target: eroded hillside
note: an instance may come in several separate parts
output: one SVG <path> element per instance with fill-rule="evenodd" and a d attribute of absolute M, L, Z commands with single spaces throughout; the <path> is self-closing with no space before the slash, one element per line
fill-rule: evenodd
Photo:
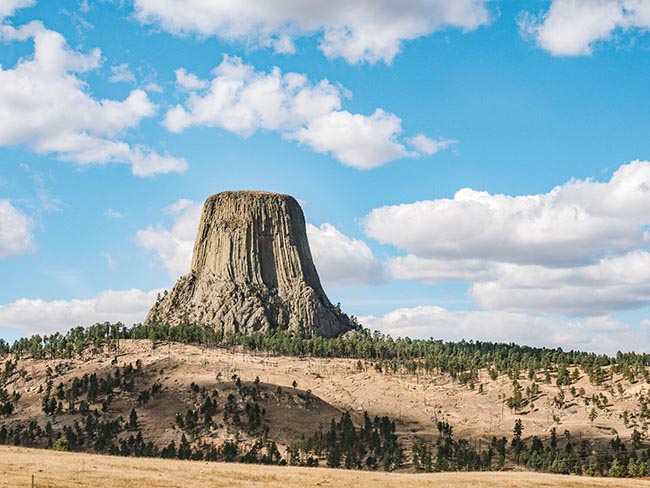
<path fill-rule="evenodd" d="M 271 463 L 310 463 L 346 465 L 347 455 L 342 452 L 337 462 L 325 446 L 330 429 L 338 430 L 342 444 L 345 427 L 341 415 L 348 411 L 359 436 L 353 467 L 398 469 L 455 468 L 456 447 L 450 448 L 448 464 L 437 464 L 445 436 L 467 441 L 465 468 L 511 466 L 522 452 L 535 454 L 535 445 L 541 441 L 539 452 L 569 452 L 586 467 L 597 449 L 609 456 L 607 472 L 617 454 L 634 452 L 640 466 L 647 455 L 645 440 L 650 413 L 649 387 L 642 370 L 607 366 L 590 376 L 577 366 L 544 368 L 498 374 L 495 368 L 476 370 L 469 379 L 414 367 L 409 362 L 335 358 L 295 357 L 246 352 L 241 348 L 210 348 L 174 343 L 154 343 L 149 340 L 120 340 L 118 353 L 113 346 L 90 347 L 66 359 L 5 358 L 2 363 L 4 399 L 0 401 L 4 414 L 0 421 L 0 442 L 45 448 L 56 445 L 73 450 L 131 455 L 237 460 Z M 374 417 L 387 417 L 388 427 L 371 424 Z M 399 443 L 399 454 L 389 442 L 393 434 Z M 512 430 L 520 419 L 520 436 Z M 379 444 L 373 447 L 371 437 L 376 434 Z M 332 428 L 333 418 L 342 423 Z"/>

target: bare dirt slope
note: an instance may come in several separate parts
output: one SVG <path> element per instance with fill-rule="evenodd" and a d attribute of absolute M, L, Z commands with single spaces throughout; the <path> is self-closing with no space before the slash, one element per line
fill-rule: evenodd
<path fill-rule="evenodd" d="M 480 486 L 486 488 L 527 488 L 556 487 L 560 488 L 601 487 L 619 488 L 650 487 L 650 482 L 637 480 L 585 478 L 520 472 L 408 474 L 340 470 L 336 469 L 260 466 L 236 464 L 118 457 L 59 452 L 0 446 L 1 488 L 30 487 L 33 474 L 36 488 L 97 488 L 146 488 L 181 487 L 185 488 L 254 487 L 284 488 L 289 487 L 332 487 L 349 488 L 362 486 L 411 488 L 435 486 L 439 488 L 467 488 Z"/>

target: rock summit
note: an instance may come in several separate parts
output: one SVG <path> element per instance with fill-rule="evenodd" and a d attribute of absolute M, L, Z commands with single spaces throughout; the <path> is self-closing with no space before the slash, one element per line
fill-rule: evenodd
<path fill-rule="evenodd" d="M 349 318 L 330 302 L 323 289 L 312 258 L 307 238 L 304 215 L 297 201 L 289 195 L 257 191 L 228 191 L 210 197 L 205 202 L 194 247 L 190 273 L 180 278 L 171 291 L 159 299 L 148 314 L 146 322 L 162 322 L 173 326 L 181 323 L 211 325 L 225 331 L 248 333 L 281 329 L 306 336 L 334 337 L 352 328 Z"/>

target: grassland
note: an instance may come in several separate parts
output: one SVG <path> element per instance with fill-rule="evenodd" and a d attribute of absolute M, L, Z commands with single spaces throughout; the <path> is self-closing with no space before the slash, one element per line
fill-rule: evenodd
<path fill-rule="evenodd" d="M 521 419 L 524 424 L 524 439 L 536 435 L 546 439 L 552 427 L 590 440 L 603 439 L 606 443 L 616 434 L 627 441 L 634 428 L 641 429 L 638 421 L 623 422 L 622 411 L 637 412 L 639 395 L 648 394 L 648 385 L 642 381 L 632 384 L 616 373 L 608 384 L 593 386 L 584 373 L 572 386 L 585 390 L 581 397 L 574 397 L 566 390 L 567 399 L 561 408 L 553 401 L 559 390 L 554 384 L 544 384 L 542 372 L 535 375 L 540 392 L 533 398 L 535 407 L 516 412 L 504 407 L 504 399 L 512 394 L 512 380 L 503 375 L 493 382 L 485 371 L 480 371 L 478 383 L 485 384 L 482 392 L 460 384 L 443 374 L 419 375 L 378 372 L 365 360 L 360 370 L 358 360 L 284 357 L 242 353 L 177 344 L 165 344 L 153 349 L 149 341 L 129 340 L 122 343 L 117 365 L 135 364 L 138 359 L 142 361 L 144 374 L 137 388 L 149 387 L 157 380 L 163 385 L 162 397 L 137 410 L 146 439 L 158 439 L 162 447 L 175 437 L 174 415 L 194 407 L 194 396 L 187 393 L 192 382 L 209 390 L 220 389 L 223 399 L 233 387 L 231 376 L 236 374 L 243 381 L 252 382 L 257 376 L 271 393 L 280 385 L 286 392 L 309 391 L 320 400 L 310 409 L 302 405 L 266 403 L 266 418 L 271 427 L 271 437 L 282 445 L 305 434 L 309 435 L 344 411 L 350 411 L 356 421 L 361 421 L 360 413 L 366 410 L 371 415 L 388 416 L 398 421 L 398 434 L 408 437 L 414 435 L 429 437 L 437 434 L 435 422 L 441 419 L 452 424 L 456 437 L 482 440 L 484 444 L 494 436 L 511 437 L 514 420 Z M 47 421 L 41 410 L 39 386 L 45 384 L 45 369 L 65 362 L 65 373 L 55 378 L 55 382 L 67 382 L 86 373 L 106 374 L 111 368 L 112 354 L 98 354 L 72 360 L 21 360 L 19 366 L 29 374 L 19 378 L 10 386 L 21 394 L 14 418 L 25 422 L 35 418 L 43 424 Z M 592 406 L 583 400 L 602 393 L 607 396 L 608 402 L 592 423 L 588 417 Z M 117 398 L 109 412 L 128 417 L 132 402 Z M 522 390 L 533 383 L 522 375 L 519 380 Z M 622 394 L 614 391 L 620 383 Z M 298 389 L 291 387 L 294 380 Z"/>
<path fill-rule="evenodd" d="M 119 355 L 106 349 L 88 350 L 67 359 L 37 359 L 21 356 L 5 385 L 14 410 L 0 422 L 8 430 L 2 443 L 32 447 L 51 446 L 56 437 L 69 434 L 74 424 L 77 438 L 85 434 L 91 410 L 100 419 L 122 419 L 116 433 L 96 428 L 80 442 L 70 441 L 71 451 L 118 452 L 94 446 L 100 432 L 125 455 L 152 456 L 122 449 L 122 444 L 140 435 L 159 451 L 175 441 L 181 460 L 192 456 L 180 456 L 180 443 L 185 435 L 195 451 L 237 442 L 240 457 L 212 456 L 212 460 L 239 459 L 252 450 L 262 434 L 246 430 L 251 415 L 236 423 L 226 417 L 226 407 L 247 388 L 255 388 L 268 438 L 276 442 L 281 457 L 290 461 L 290 443 L 329 427 L 331 420 L 348 411 L 357 427 L 364 422 L 363 412 L 396 420 L 396 432 L 407 456 L 397 470 L 407 478 L 390 474 L 312 470 L 276 470 L 248 465 L 183 464 L 165 473 L 158 471 L 174 462 L 148 459 L 100 458 L 102 466 L 114 465 L 114 477 L 109 466 L 95 473 L 92 462 L 77 462 L 67 471 L 59 466 L 51 450 L 40 466 L 31 464 L 30 456 L 0 456 L 0 486 L 23 486 L 24 477 L 34 474 L 40 486 L 233 486 L 315 485 L 317 472 L 328 486 L 422 486 L 434 479 L 437 486 L 598 486 L 594 478 L 582 479 L 511 473 L 420 475 L 412 454 L 419 441 L 435 442 L 440 437 L 439 423 L 448 423 L 457 438 L 464 439 L 479 452 L 487 449 L 493 437 L 503 437 L 508 454 L 499 461 L 494 457 L 492 469 L 512 469 L 526 465 L 526 461 L 514 462 L 513 425 L 520 419 L 523 429 L 522 441 L 530 447 L 538 436 L 550 447 L 552 433 L 557 435 L 554 452 L 564 453 L 569 442 L 581 454 L 582 472 L 607 474 L 611 458 L 593 466 L 590 460 L 620 438 L 631 449 L 635 428 L 641 432 L 637 448 L 641 463 L 648 464 L 648 382 L 639 378 L 630 380 L 619 372 L 608 373 L 606 381 L 595 386 L 584 371 L 576 369 L 570 388 L 560 388 L 540 370 L 516 378 L 522 392 L 536 387 L 524 409 L 507 409 L 506 398 L 513 393 L 513 380 L 504 374 L 493 379 L 487 370 L 477 370 L 476 385 L 464 384 L 443 373 L 411 373 L 402 367 L 394 371 L 374 367 L 374 362 L 356 359 L 297 357 L 245 352 L 240 348 L 204 348 L 190 345 L 134 340 L 120 340 Z M 110 404 L 92 400 L 84 415 L 80 402 L 90 395 L 77 395 L 76 408 L 68 408 L 67 393 L 82 376 L 108 377 L 120 368 L 123 375 L 134 363 L 137 367 L 128 389 L 125 383 L 113 391 Z M 204 403 L 204 392 L 217 399 L 215 422 L 198 430 L 179 423 L 178 415 L 198 411 Z M 48 381 L 61 406 L 55 415 L 44 413 L 43 402 Z M 159 391 L 146 402 L 139 401 L 139 393 L 152 391 L 156 385 Z M 634 476 L 647 476 L 649 468 L 629 470 Z M 137 407 L 137 426 L 125 426 Z M 549 469 L 552 459 L 539 471 L 572 472 L 568 469 Z M 631 486 L 609 479 L 601 486 Z M 46 429 L 30 437 L 30 424 Z M 320 466 L 326 466 L 327 455 L 318 452 Z M 306 463 L 306 454 L 290 464 Z M 213 483 L 223 479 L 230 480 L 222 485 Z M 627 467 L 627 458 L 617 463 Z M 286 477 L 296 472 L 295 481 Z"/>
<path fill-rule="evenodd" d="M 330 469 L 263 466 L 238 464 L 117 457 L 0 446 L 0 486 L 9 488 L 30 487 L 33 474 L 36 488 L 153 488 L 172 487 L 185 488 L 256 487 L 280 488 L 295 487 L 330 487 L 417 488 L 421 487 L 454 488 L 484 487 L 489 488 L 526 488 L 551 487 L 566 488 L 609 487 L 613 488 L 650 487 L 650 481 L 623 479 L 611 479 L 553 475 L 523 472 L 407 474 Z"/>

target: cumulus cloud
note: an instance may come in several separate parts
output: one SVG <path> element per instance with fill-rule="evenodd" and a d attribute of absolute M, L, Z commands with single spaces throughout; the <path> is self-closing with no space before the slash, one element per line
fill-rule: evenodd
<path fill-rule="evenodd" d="M 14 207 L 8 199 L 0 199 L 0 258 L 12 255 L 21 254 L 34 249 L 34 239 L 32 231 L 33 225 L 32 220 L 19 210 Z"/>
<path fill-rule="evenodd" d="M 365 218 L 364 225 L 367 234 L 383 243 L 391 244 L 408 251 L 407 255 L 388 259 L 388 269 L 392 277 L 426 282 L 459 281 L 472 283 L 469 293 L 480 307 L 493 310 L 535 313 L 558 313 L 575 316 L 589 316 L 642 307 L 650 303 L 650 259 L 648 226 L 650 222 L 650 162 L 634 161 L 619 168 L 608 181 L 573 180 L 544 194 L 519 196 L 495 195 L 470 189 L 459 190 L 453 198 L 425 201 L 376 209 Z"/>
<path fill-rule="evenodd" d="M 597 315 L 613 311 L 638 308 L 650 303 L 650 251 L 636 251 L 619 256 L 607 257 L 592 265 L 567 268 L 551 268 L 542 266 L 502 264 L 496 266 L 496 276 L 494 280 L 473 283 L 470 292 L 480 306 L 490 309 L 535 312 L 545 313 L 550 311 L 570 315 Z"/>
<path fill-rule="evenodd" d="M 203 80 L 181 68 L 175 72 L 178 86 L 189 93 L 185 102 L 170 109 L 165 116 L 164 127 L 177 134 L 193 126 L 219 127 L 247 138 L 258 130 L 275 131 L 320 153 L 329 153 L 346 165 L 366 169 L 376 167 L 396 159 L 429 155 L 447 147 L 450 142 L 445 140 L 435 141 L 422 135 L 401 141 L 401 118 L 379 109 L 370 115 L 354 114 L 341 109 L 342 99 L 350 95 L 345 89 L 326 80 L 311 84 L 305 75 L 291 72 L 284 74 L 276 67 L 269 72 L 256 71 L 253 66 L 245 64 L 239 58 L 226 56 L 212 72 L 213 78 L 209 81 Z"/>
<path fill-rule="evenodd" d="M 365 242 L 346 236 L 330 224 L 324 224 L 319 227 L 307 223 L 307 232 L 313 259 L 323 283 L 329 285 L 378 284 L 385 280 L 382 266 Z M 201 215 L 202 205 L 191 200 L 182 199 L 164 209 L 173 219 L 171 229 L 163 226 L 150 227 L 137 231 L 136 241 L 142 248 L 155 254 L 171 278 L 175 279 L 189 272 L 192 254 Z"/>
<path fill-rule="evenodd" d="M 379 284 L 385 282 L 385 277 L 383 267 L 372 251 L 364 241 L 348 237 L 332 225 L 326 223 L 318 227 L 307 223 L 307 234 L 312 255 L 320 277 L 323 282 L 329 285 L 348 285 Z"/>
<path fill-rule="evenodd" d="M 456 259 L 476 259 L 553 266 L 590 264 L 612 251 L 632 251 L 650 243 L 649 233 L 644 227 L 650 224 L 650 161 L 634 161 L 619 168 L 608 182 L 597 182 L 590 179 L 570 181 L 544 194 L 517 196 L 500 195 L 466 188 L 459 190 L 452 199 L 431 200 L 374 209 L 364 220 L 366 234 L 380 242 L 394 245 L 420 257 Z"/>
<path fill-rule="evenodd" d="M 329 58 L 342 58 L 351 63 L 390 63 L 400 51 L 403 42 L 426 36 L 435 31 L 448 27 L 471 31 L 491 21 L 485 0 L 403 0 L 399 2 L 364 0 L 353 2 L 343 0 L 321 1 L 287 0 L 279 1 L 251 0 L 244 2 L 189 0 L 135 0 L 136 16 L 144 23 L 156 24 L 172 34 L 193 34 L 203 37 L 214 36 L 230 41 L 241 42 L 250 47 L 271 48 L 280 53 L 292 53 L 296 50 L 294 41 L 300 37 L 318 35 L 322 52 Z"/>
<path fill-rule="evenodd" d="M 590 55 L 596 43 L 611 40 L 617 32 L 636 31 L 647 31 L 650 27 L 650 4 L 644 0 L 553 0 L 548 10 L 539 15 L 526 13 L 521 16 L 519 23 L 522 33 L 533 38 L 540 47 L 557 56 L 569 56 Z"/>
<path fill-rule="evenodd" d="M 360 322 L 366 327 L 381 331 L 394 337 L 405 337 L 425 339 L 432 338 L 449 341 L 470 340 L 490 341 L 542 347 L 561 347 L 565 350 L 575 349 L 610 354 L 614 354 L 618 351 L 646 351 L 650 346 L 650 336 L 642 330 L 608 316 L 603 316 L 582 320 L 571 321 L 565 319 L 508 312 L 478 311 L 451 311 L 435 306 L 418 306 L 420 307 L 398 309 L 381 317 L 371 316 L 359 317 Z"/>
<path fill-rule="evenodd" d="M 50 334 L 56 332 L 64 332 L 76 326 L 85 326 L 100 322 L 121 322 L 128 325 L 144 321 L 148 311 L 155 302 L 158 294 L 163 292 L 162 288 L 149 291 L 132 290 L 115 291 L 111 290 L 105 291 L 92 298 L 82 299 L 45 301 L 40 299 L 20 299 L 8 304 L 0 305 L 0 326 L 20 330 L 25 334 Z"/>
<path fill-rule="evenodd" d="M 102 59 L 100 49 L 95 49 L 86 54 L 71 49 L 62 34 L 46 29 L 38 20 L 17 28 L 6 25 L 0 26 L 0 41 L 13 42 L 33 40 L 34 48 L 33 55 L 20 59 L 12 69 L 0 69 L 0 146 L 25 145 L 40 154 L 53 154 L 64 160 L 80 164 L 97 164 L 118 162 L 131 163 L 134 175 L 145 176 L 173 171 L 183 171 L 188 165 L 184 159 L 160 155 L 143 146 L 131 146 L 121 139 L 125 132 L 139 125 L 140 121 L 155 114 L 157 109 L 143 90 L 133 90 L 124 101 L 95 99 L 88 93 L 87 85 L 79 75 L 99 68 Z"/>
<path fill-rule="evenodd" d="M 321 153 L 331 153 L 345 165 L 366 169 L 376 167 L 393 160 L 418 155 L 409 151 L 397 140 L 397 136 L 402 132 L 401 121 L 397 116 L 378 109 L 369 116 L 358 114 L 352 114 L 347 111 L 333 111 L 318 117 L 308 122 L 306 126 L 300 129 L 294 134 L 289 134 L 288 138 L 293 138 Z"/>
<path fill-rule="evenodd" d="M 179 105 L 167 113 L 165 124 L 170 131 L 178 132 L 195 125 L 217 126 L 244 136 L 250 135 L 257 130 L 279 130 L 290 131 L 319 116 L 340 108 L 342 89 L 324 80 L 315 85 L 310 85 L 305 75 L 294 73 L 282 74 L 279 68 L 273 68 L 270 73 L 255 70 L 253 66 L 245 64 L 237 57 L 224 56 L 223 61 L 212 71 L 213 77 L 210 83 L 182 70 L 177 71 L 177 81 L 182 88 L 193 90 L 186 102 L 186 107 Z M 198 92 L 199 87 L 206 87 L 206 92 Z"/>
<path fill-rule="evenodd" d="M 13 15 L 15 11 L 19 9 L 34 6 L 37 0 L 3 0 L 0 3 L 0 21 L 2 21 L 5 17 L 9 17 Z"/>

